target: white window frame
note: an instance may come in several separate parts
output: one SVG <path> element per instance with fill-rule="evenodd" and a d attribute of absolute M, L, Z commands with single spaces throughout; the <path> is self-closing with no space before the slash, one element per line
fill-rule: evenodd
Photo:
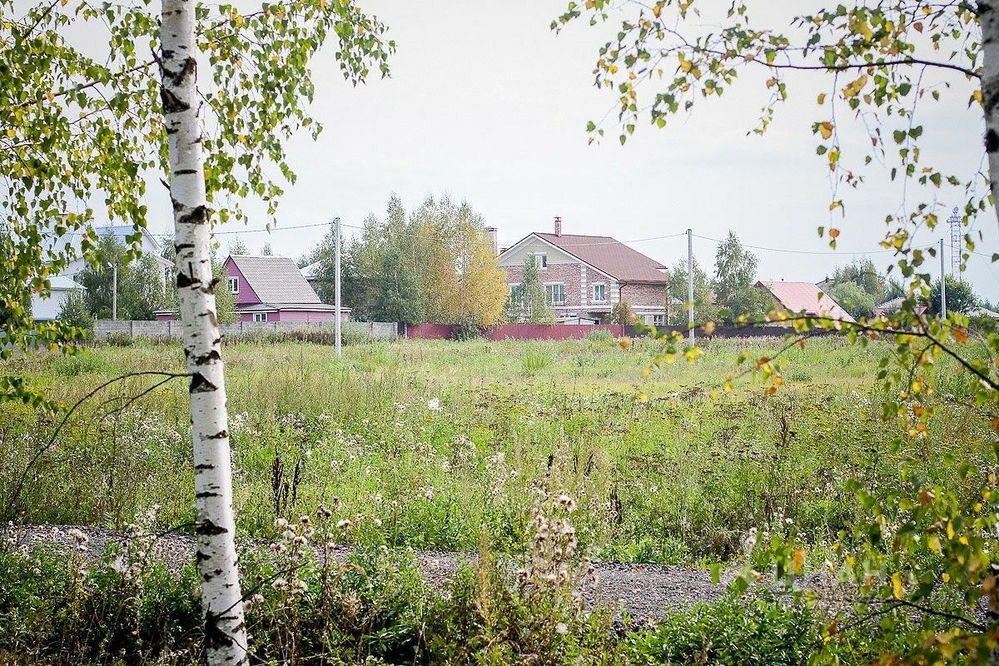
<path fill-rule="evenodd" d="M 235 295 L 239 295 L 239 278 L 236 276 L 226 276 L 226 282 L 227 286 L 231 292 Z"/>
<path fill-rule="evenodd" d="M 547 256 L 547 252 L 534 252 L 533 255 L 536 266 L 540 269 L 545 269 L 548 267 Z"/>
<path fill-rule="evenodd" d="M 592 283 L 591 288 L 591 298 L 594 303 L 604 303 L 608 302 L 608 293 L 607 284 L 602 282 Z M 603 298 L 598 298 L 596 294 L 597 287 L 601 287 L 603 292 Z"/>
<path fill-rule="evenodd" d="M 257 323 L 266 322 L 268 321 L 267 312 L 253 312 L 253 322 Z"/>
<path fill-rule="evenodd" d="M 567 296 L 564 282 L 544 283 L 545 293 L 545 300 L 547 305 L 552 306 L 556 306 L 565 305 L 567 302 Z M 562 297 L 560 301 L 555 301 L 555 287 L 559 288 Z M 549 292 L 551 294 L 551 298 L 549 298 Z M 551 287 L 551 293 L 549 290 Z"/>
<path fill-rule="evenodd" d="M 665 326 L 666 322 L 666 317 L 665 312 L 661 314 L 652 314 L 650 323 L 655 326 L 659 327 L 661 326 Z"/>

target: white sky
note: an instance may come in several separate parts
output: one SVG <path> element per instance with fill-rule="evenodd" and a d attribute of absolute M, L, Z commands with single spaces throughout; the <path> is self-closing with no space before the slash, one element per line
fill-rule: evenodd
<path fill-rule="evenodd" d="M 565 5 L 564 0 L 501 2 L 371 0 L 363 5 L 386 23 L 399 48 L 391 60 L 392 78 L 353 88 L 343 82 L 329 48 L 315 61 L 317 96 L 312 112 L 327 127 L 315 144 L 304 135 L 289 144 L 290 164 L 300 177 L 282 201 L 276 232 L 240 234 L 254 252 L 269 241 L 276 254 L 298 257 L 321 238 L 325 228 L 281 230 L 285 226 L 324 222 L 338 214 L 346 224 L 359 224 L 367 212 L 381 213 L 391 192 L 397 193 L 411 211 L 428 195 L 448 193 L 455 199 L 467 199 L 499 233 L 501 245 L 508 245 L 532 231 L 551 231 L 553 215 L 562 215 L 565 233 L 609 234 L 623 241 L 679 233 L 691 226 L 696 234 L 720 239 L 731 227 L 746 244 L 820 252 L 830 249 L 815 233 L 818 225 L 841 227 L 840 252 L 814 255 L 760 251 L 759 278 L 819 281 L 858 250 L 874 251 L 885 230 L 883 219 L 903 202 L 901 186 L 889 182 L 883 169 L 874 164 L 862 171 L 869 181 L 858 190 L 845 192 L 846 216 L 829 214 L 830 188 L 826 162 L 815 155 L 811 124 L 827 115 L 814 100 L 830 83 L 825 74 L 791 77 L 791 102 L 779 108 L 776 121 L 765 137 L 747 136 L 766 97 L 762 87 L 750 77 L 718 99 L 699 101 L 692 113 L 659 131 L 642 125 L 626 146 L 620 147 L 612 124 L 603 145 L 587 145 L 586 121 L 602 117 L 614 101 L 608 92 L 594 89 L 591 72 L 603 32 L 581 21 L 557 37 L 548 26 Z M 981 112 L 966 105 L 972 87 L 960 77 L 928 72 L 923 83 L 952 82 L 941 103 L 921 102 L 923 160 L 966 177 L 981 167 Z M 999 265 L 973 254 L 967 275 L 983 297 L 999 300 Z M 634 243 L 633 247 L 669 265 L 686 254 L 686 238 Z M 975 225 L 984 235 L 976 250 L 987 255 L 999 250 L 995 215 L 989 210 Z M 867 139 L 843 106 L 839 126 L 854 128 L 844 154 Z M 695 238 L 694 251 L 703 265 L 713 265 L 714 243 Z M 168 206 L 157 206 L 150 228 L 158 233 L 168 228 Z M 943 224 L 934 232 L 920 231 L 920 243 L 932 243 L 946 231 Z M 931 200 L 937 190 L 921 193 L 910 187 L 907 201 Z M 956 200 L 940 199 L 940 218 L 945 219 Z M 882 267 L 891 260 L 887 253 L 871 256 Z M 263 227 L 262 215 L 249 228 Z"/>

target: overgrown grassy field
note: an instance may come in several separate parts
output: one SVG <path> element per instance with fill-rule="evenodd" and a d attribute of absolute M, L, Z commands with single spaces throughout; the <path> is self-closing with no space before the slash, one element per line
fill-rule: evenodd
<path fill-rule="evenodd" d="M 697 564 L 737 559 L 749 530 L 796 535 L 813 545 L 812 557 L 859 514 L 846 480 L 859 477 L 876 493 L 898 483 L 901 460 L 914 456 L 939 483 L 971 489 L 980 478 L 960 476 L 959 462 L 986 471 L 994 435 L 948 388 L 955 369 L 945 362 L 933 369 L 942 379 L 928 438 L 912 440 L 882 416 L 874 378 L 880 358 L 891 353 L 889 345 L 852 346 L 836 338 L 818 339 L 783 356 L 785 382 L 772 398 L 750 376 L 736 381 L 734 392 L 712 396 L 740 352 L 770 356 L 783 345 L 781 340 L 715 340 L 694 366 L 681 359 L 643 378 L 655 350 L 654 343 L 640 339 L 625 350 L 612 339 L 561 342 L 405 342 L 348 346 L 339 362 L 329 347 L 299 343 L 230 345 L 226 349 L 238 527 L 244 535 L 273 536 L 275 517 L 314 514 L 320 505 L 334 508 L 345 544 L 473 551 L 485 543 L 495 552 L 522 551 L 530 511 L 539 493 L 566 492 L 577 502 L 573 518 L 582 550 L 594 557 L 626 561 Z M 190 431 L 184 379 L 174 380 L 131 403 L 130 399 L 160 378 L 136 377 L 109 387 L 83 403 L 31 469 L 28 462 L 51 437 L 58 422 L 21 405 L 0 406 L 0 497 L 6 502 L 28 468 L 18 503 L 9 508 L 16 522 L 124 526 L 156 506 L 158 528 L 191 524 L 193 511 Z M 183 371 L 179 346 L 136 343 L 127 347 L 95 346 L 73 356 L 53 355 L 10 361 L 4 369 L 28 375 L 54 398 L 69 405 L 102 383 L 124 373 L 160 370 Z"/>

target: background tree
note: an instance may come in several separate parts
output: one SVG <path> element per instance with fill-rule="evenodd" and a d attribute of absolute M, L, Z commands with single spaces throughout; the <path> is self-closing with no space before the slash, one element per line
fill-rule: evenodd
<path fill-rule="evenodd" d="M 946 306 L 949 313 L 966 313 L 978 304 L 978 300 L 970 283 L 966 280 L 946 274 Z M 933 284 L 930 291 L 928 302 L 928 306 L 931 313 L 939 315 L 941 303 L 941 283 L 938 278 Z"/>
<path fill-rule="evenodd" d="M 261 249 L 261 256 L 273 256 L 273 250 L 269 241 L 265 241 Z"/>
<path fill-rule="evenodd" d="M 462 298 L 466 301 L 461 308 L 463 313 L 480 327 L 492 326 L 502 322 L 504 306 L 508 296 L 508 289 L 505 270 L 500 266 L 487 233 L 479 226 L 470 226 L 461 232 L 465 240 L 465 248 L 463 252 L 468 258 L 467 264 L 459 276 Z"/>
<path fill-rule="evenodd" d="M 686 260 L 678 260 L 669 271 L 669 294 L 672 301 L 668 309 L 669 315 L 668 324 L 676 326 L 680 326 L 688 324 L 688 276 Z M 712 321 L 718 318 L 718 309 L 713 302 L 713 295 L 710 279 L 695 257 L 693 262 L 694 286 L 694 313 L 696 321 Z"/>
<path fill-rule="evenodd" d="M 887 282 L 885 277 L 870 258 L 858 258 L 843 266 L 836 267 L 828 281 L 832 285 L 849 282 L 859 285 L 873 300 L 875 304 L 879 304 L 887 300 L 886 294 Z"/>
<path fill-rule="evenodd" d="M 405 260 L 404 251 L 400 243 L 389 243 L 381 258 L 382 264 L 378 273 L 380 282 L 375 297 L 375 302 L 371 311 L 372 318 L 377 321 L 400 322 L 411 324 L 422 322 L 424 318 L 421 295 L 418 281 L 410 262 Z"/>
<path fill-rule="evenodd" d="M 636 319 L 630 305 L 627 301 L 621 300 L 613 306 L 610 312 L 609 319 L 610 323 L 619 325 L 630 326 L 635 325 Z"/>
<path fill-rule="evenodd" d="M 721 317 L 732 320 L 745 316 L 756 317 L 766 312 L 765 302 L 757 289 L 753 287 L 758 261 L 757 257 L 743 247 L 736 234 L 730 230 L 725 238 L 716 249 L 715 264 L 715 274 L 712 283 L 716 304 L 722 308 Z"/>
<path fill-rule="evenodd" d="M 874 297 L 861 285 L 852 281 L 842 281 L 834 284 L 828 291 L 828 295 L 840 305 L 846 311 L 855 318 L 868 317 L 872 315 L 874 307 L 877 303 Z"/>
<path fill-rule="evenodd" d="M 98 250 L 102 263 L 97 267 L 88 267 L 76 276 L 75 280 L 85 288 L 84 299 L 92 316 L 98 319 L 110 319 L 112 315 L 113 287 L 117 282 L 117 315 L 120 320 L 149 320 L 153 318 L 153 311 L 164 303 L 165 283 L 162 270 L 151 256 L 143 255 L 130 261 L 128 249 L 114 236 L 109 235 L 101 238 L 98 244 Z M 114 279 L 114 268 L 117 268 L 117 280 Z"/>
<path fill-rule="evenodd" d="M 511 321 L 533 323 L 554 323 L 555 315 L 547 303 L 545 291 L 540 279 L 539 269 L 535 257 L 528 255 L 524 260 L 521 284 L 510 290 L 508 311 Z"/>
<path fill-rule="evenodd" d="M 228 246 L 228 255 L 244 256 L 250 254 L 250 250 L 244 240 L 237 234 Z"/>
<path fill-rule="evenodd" d="M 88 332 L 92 332 L 94 324 L 94 318 L 91 312 L 84 294 L 79 290 L 71 290 L 61 306 L 57 318 L 66 325 L 75 327 Z"/>

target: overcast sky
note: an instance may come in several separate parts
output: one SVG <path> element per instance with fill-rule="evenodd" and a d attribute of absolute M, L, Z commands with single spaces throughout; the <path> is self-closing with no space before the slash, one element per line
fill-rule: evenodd
<path fill-rule="evenodd" d="M 298 257 L 320 239 L 325 229 L 284 230 L 280 227 L 323 222 L 338 214 L 346 224 L 359 224 L 368 212 L 381 213 L 390 194 L 396 192 L 411 211 L 427 196 L 445 193 L 470 202 L 498 232 L 504 246 L 533 231 L 551 231 L 553 215 L 562 215 L 564 232 L 609 235 L 624 241 L 679 233 L 690 227 L 701 236 L 719 238 L 732 228 L 746 244 L 801 251 L 830 252 L 815 227 L 835 225 L 842 230 L 837 254 L 801 254 L 760 250 L 759 278 L 818 281 L 858 252 L 875 250 L 885 231 L 883 220 L 903 203 L 902 189 L 874 164 L 863 171 L 869 181 L 858 190 L 845 193 L 846 217 L 829 213 L 830 187 L 826 162 L 815 155 L 811 123 L 825 118 L 814 98 L 830 84 L 824 75 L 807 74 L 790 79 L 792 97 L 765 137 L 748 136 L 766 96 L 752 77 L 718 99 L 699 102 L 690 116 L 660 130 L 642 126 L 624 148 L 613 137 L 600 145 L 587 145 L 586 121 L 604 116 L 614 99 L 593 87 L 591 71 L 603 34 L 582 21 L 558 36 L 548 26 L 565 5 L 563 0 L 501 2 L 371 0 L 362 4 L 386 23 L 399 48 L 391 60 L 392 76 L 354 89 L 343 82 L 329 49 L 315 63 L 318 92 L 312 112 L 327 128 L 316 143 L 303 136 L 289 144 L 290 162 L 300 177 L 282 203 L 276 232 L 240 234 L 254 252 L 269 241 L 276 254 Z M 980 111 L 966 107 L 971 87 L 963 78 L 928 72 L 925 83 L 951 82 L 941 104 L 921 103 L 924 161 L 967 176 L 982 167 Z M 999 266 L 973 254 L 968 275 L 981 295 L 999 301 Z M 669 265 L 686 254 L 685 238 L 631 243 L 635 248 Z M 977 250 L 987 255 L 999 250 L 994 213 L 988 212 L 975 226 L 985 234 Z M 715 243 L 695 238 L 694 251 L 703 265 L 712 266 Z M 841 112 L 840 125 L 855 127 L 845 150 L 866 140 L 860 125 Z M 921 193 L 910 187 L 907 201 L 932 200 L 935 192 Z M 941 238 L 944 224 L 935 232 L 920 231 L 920 244 Z M 941 220 L 959 202 L 940 200 Z M 168 229 L 166 216 L 151 222 L 154 232 Z M 889 254 L 872 254 L 881 267 L 890 262 Z M 262 216 L 249 227 L 263 227 Z"/>

